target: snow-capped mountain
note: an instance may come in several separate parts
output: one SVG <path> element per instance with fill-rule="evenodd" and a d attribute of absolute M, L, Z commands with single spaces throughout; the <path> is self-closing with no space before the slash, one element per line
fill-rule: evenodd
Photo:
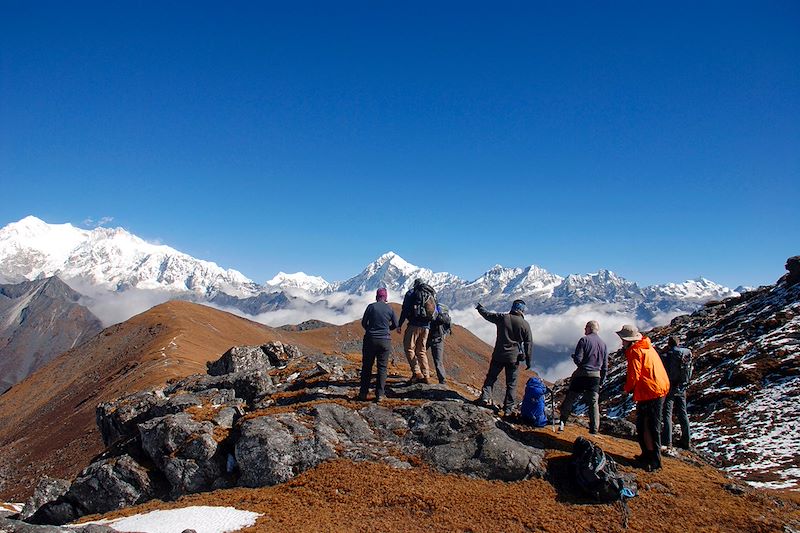
<path fill-rule="evenodd" d="M 275 292 L 297 289 L 313 294 L 322 294 L 331 291 L 331 284 L 321 277 L 308 275 L 303 272 L 288 274 L 280 271 L 275 277 L 265 283 L 266 288 L 271 288 Z"/>
<path fill-rule="evenodd" d="M 648 334 L 659 351 L 665 346 L 668 336 L 677 334 L 694 353 L 694 370 L 688 393 L 688 401 L 693 443 L 701 450 L 717 457 L 724 469 L 756 486 L 798 489 L 800 484 L 800 408 L 797 401 L 800 396 L 800 374 L 797 370 L 800 362 L 800 256 L 786 262 L 789 273 L 773 286 L 764 287 L 721 301 L 710 302 L 694 313 L 677 317 L 667 326 L 656 328 Z M 601 391 L 601 402 L 612 416 L 627 416 L 634 407 L 621 390 L 625 379 L 626 367 L 624 356 L 618 354 L 609 358 L 613 361 L 606 383 Z"/>
<path fill-rule="evenodd" d="M 738 293 L 702 278 L 678 284 L 674 283 L 643 288 L 607 270 L 585 275 L 571 274 L 565 278 L 534 265 L 522 268 L 508 268 L 497 264 L 472 282 L 446 272 L 437 272 L 411 264 L 393 252 L 387 252 L 365 267 L 358 275 L 343 281 L 329 282 L 321 277 L 298 272 L 293 274 L 281 272 L 263 285 L 253 282 L 236 270 L 224 269 L 212 262 L 196 259 L 167 246 L 149 243 L 121 228 L 85 230 L 66 224 L 48 224 L 32 216 L 0 229 L 0 281 L 15 282 L 57 275 L 72 285 L 122 293 L 130 289 L 144 289 L 175 297 L 212 302 L 220 306 L 236 308 L 247 314 L 256 314 L 295 306 L 301 300 L 331 308 L 327 296 L 336 293 L 355 295 L 371 292 L 383 286 L 396 294 L 402 294 L 412 286 L 414 279 L 421 278 L 436 289 L 440 301 L 454 309 L 470 308 L 479 302 L 492 308 L 506 308 L 512 299 L 526 299 L 530 313 L 561 313 L 575 306 L 587 304 L 610 304 L 645 321 L 661 315 L 691 312 L 707 301 L 733 296 Z"/>
<path fill-rule="evenodd" d="M 187 292 L 210 297 L 219 292 L 244 297 L 253 296 L 260 292 L 260 287 L 237 271 L 220 267 L 215 263 L 196 259 L 167 246 L 152 244 L 120 228 L 113 229 L 99 228 L 90 231 L 76 228 L 70 224 L 47 224 L 32 215 L 0 229 L 0 279 L 11 283 L 57 275 L 66 281 L 77 280 L 108 290 L 121 291 L 132 288 L 176 292 Z"/>

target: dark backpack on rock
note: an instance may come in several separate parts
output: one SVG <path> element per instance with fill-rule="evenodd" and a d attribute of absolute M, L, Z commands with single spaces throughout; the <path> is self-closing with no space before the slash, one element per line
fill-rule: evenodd
<path fill-rule="evenodd" d="M 423 283 L 414 289 L 414 297 L 412 311 L 412 318 L 425 321 L 430 321 L 436 318 L 436 309 L 437 305 L 435 297 L 435 291 L 429 284 Z"/>
<path fill-rule="evenodd" d="M 520 411 L 521 417 L 535 427 L 544 427 L 547 423 L 548 419 L 545 413 L 545 396 L 547 388 L 542 380 L 537 377 L 530 377 L 526 384 L 525 391 Z"/>
<path fill-rule="evenodd" d="M 635 496 L 635 485 L 626 482 L 625 478 L 618 472 L 615 461 L 603 451 L 600 447 L 583 437 L 579 437 L 574 441 L 572 461 L 574 477 L 580 489 L 598 502 L 613 502 Z"/>

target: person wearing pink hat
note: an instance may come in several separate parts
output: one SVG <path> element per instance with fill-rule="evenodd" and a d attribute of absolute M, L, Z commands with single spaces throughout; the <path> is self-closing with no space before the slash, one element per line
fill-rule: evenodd
<path fill-rule="evenodd" d="M 397 328 L 398 321 L 395 312 L 387 303 L 388 295 L 386 288 L 379 288 L 376 292 L 376 301 L 368 305 L 362 318 L 361 324 L 365 331 L 362 343 L 362 365 L 360 377 L 360 390 L 358 396 L 359 401 L 366 401 L 371 379 L 373 365 L 377 362 L 377 379 L 375 393 L 375 401 L 380 402 L 384 397 L 389 358 L 391 354 L 391 337 L 389 332 Z"/>

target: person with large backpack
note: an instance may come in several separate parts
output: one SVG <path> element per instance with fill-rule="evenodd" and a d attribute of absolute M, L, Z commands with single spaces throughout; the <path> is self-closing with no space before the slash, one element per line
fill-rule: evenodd
<path fill-rule="evenodd" d="M 668 342 L 668 350 L 661 357 L 670 382 L 670 389 L 664 401 L 663 414 L 662 444 L 668 448 L 672 446 L 672 436 L 673 426 L 672 421 L 673 405 L 681 428 L 681 439 L 676 443 L 678 447 L 689 450 L 690 440 L 690 428 L 687 410 L 686 393 L 692 374 L 692 351 L 680 346 L 680 339 L 676 336 L 670 336 Z"/>
<path fill-rule="evenodd" d="M 436 314 L 436 308 L 435 289 L 417 277 L 412 288 L 405 294 L 401 311 L 397 332 L 402 334 L 402 326 L 407 319 L 409 323 L 403 338 L 404 349 L 412 374 L 409 384 L 419 382 L 430 383 L 430 367 L 427 357 L 426 344 L 430 331 L 431 323 Z"/>
<path fill-rule="evenodd" d="M 438 380 L 440 384 L 446 384 L 446 375 L 444 367 L 444 340 L 445 336 L 452 334 L 451 321 L 449 310 L 444 304 L 437 304 L 437 308 L 436 317 L 432 320 L 429 335 L 426 346 L 430 347 Z"/>
<path fill-rule="evenodd" d="M 563 431 L 565 425 L 577 399 L 582 395 L 588 408 L 589 420 L 589 433 L 594 434 L 598 433 L 600 416 L 599 409 L 599 388 L 607 372 L 607 363 L 608 357 L 606 343 L 598 336 L 599 326 L 598 321 L 592 320 L 586 323 L 583 337 L 579 340 L 572 357 L 577 367 L 570 378 L 569 389 L 560 408 L 560 416 L 559 431 Z"/>
<path fill-rule="evenodd" d="M 487 311 L 481 304 L 477 304 L 476 309 L 483 318 L 495 324 L 497 329 L 496 340 L 489 368 L 482 389 L 481 395 L 476 403 L 482 406 L 488 407 L 492 405 L 492 390 L 500 372 L 505 371 L 506 389 L 503 406 L 503 416 L 512 416 L 515 403 L 515 392 L 519 363 L 525 360 L 528 371 L 532 369 L 532 336 L 530 327 L 524 316 L 526 306 L 524 301 L 519 299 L 513 301 L 510 313 L 496 313 Z"/>

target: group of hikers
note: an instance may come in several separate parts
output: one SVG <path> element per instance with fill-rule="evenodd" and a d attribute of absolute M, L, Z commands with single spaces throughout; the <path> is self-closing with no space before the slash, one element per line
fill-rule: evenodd
<path fill-rule="evenodd" d="M 624 392 L 632 394 L 636 407 L 636 433 L 642 453 L 634 458 L 647 471 L 661 468 L 661 451 L 672 452 L 672 416 L 674 410 L 681 428 L 681 438 L 676 444 L 679 448 L 689 449 L 690 431 L 686 403 L 686 392 L 692 372 L 692 352 L 680 345 L 680 339 L 675 336 L 669 337 L 667 350 L 660 355 L 648 337 L 642 335 L 635 325 L 624 325 L 616 333 L 622 341 L 627 368 Z M 435 290 L 421 279 L 415 279 L 413 287 L 405 293 L 399 320 L 387 300 L 387 289 L 381 288 L 376 291 L 376 301 L 367 306 L 361 322 L 365 332 L 363 340 L 359 400 L 367 401 L 373 366 L 377 365 L 377 381 L 375 387 L 375 402 L 381 402 L 384 397 L 391 347 L 391 330 L 403 334 L 403 348 L 412 373 L 408 383 L 433 383 L 426 349 L 430 347 L 439 384 L 446 384 L 444 364 L 444 338 L 452 332 L 449 310 L 437 302 Z M 506 388 L 502 408 L 503 415 L 510 418 L 514 413 L 517 380 L 521 362 L 531 371 L 533 342 L 530 326 L 524 317 L 526 305 L 522 299 L 513 300 L 509 313 L 490 312 L 479 303 L 475 308 L 484 319 L 495 324 L 497 333 L 489 367 L 476 405 L 493 408 L 492 390 L 501 372 L 505 372 Z M 588 408 L 590 434 L 599 432 L 599 392 L 608 372 L 608 349 L 598 333 L 600 328 L 597 320 L 588 321 L 572 356 L 577 367 L 571 376 L 569 388 L 560 406 L 559 431 L 562 431 L 578 399 L 582 397 Z M 407 320 L 408 324 L 404 333 L 403 326 Z"/>

